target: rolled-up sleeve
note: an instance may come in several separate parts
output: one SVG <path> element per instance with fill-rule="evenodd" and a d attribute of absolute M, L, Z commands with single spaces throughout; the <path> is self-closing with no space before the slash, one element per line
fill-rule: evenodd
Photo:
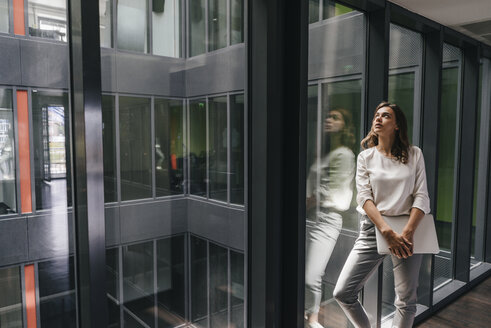
<path fill-rule="evenodd" d="M 413 194 L 414 200 L 412 206 L 418 208 L 426 214 L 430 213 L 431 209 L 430 208 L 430 202 L 428 194 L 424 158 L 421 150 L 418 149 L 419 155 L 418 161 L 416 166 L 415 181 L 414 189 Z"/>
<path fill-rule="evenodd" d="M 370 179 L 367 168 L 365 159 L 361 153 L 358 157 L 357 162 L 356 182 L 357 192 L 357 203 L 361 209 L 367 200 L 373 200 L 373 195 L 372 188 L 370 183 Z"/>

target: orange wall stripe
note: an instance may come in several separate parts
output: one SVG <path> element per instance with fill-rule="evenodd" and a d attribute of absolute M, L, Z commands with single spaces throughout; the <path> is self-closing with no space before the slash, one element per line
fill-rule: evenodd
<path fill-rule="evenodd" d="M 33 264 L 29 265 L 26 265 L 24 269 L 25 275 L 25 296 L 26 308 L 27 328 L 37 328 L 36 303 L 36 293 L 35 278 L 34 265 Z"/>
<path fill-rule="evenodd" d="M 32 213 L 31 183 L 30 153 L 29 132 L 28 98 L 27 90 L 19 90 L 17 93 L 17 110 L 18 128 L 19 150 L 20 183 L 21 203 L 21 213 Z"/>
<path fill-rule="evenodd" d="M 13 16 L 14 24 L 14 34 L 21 35 L 25 35 L 25 27 L 24 4 L 24 0 L 13 0 L 13 4 L 14 18 Z"/>

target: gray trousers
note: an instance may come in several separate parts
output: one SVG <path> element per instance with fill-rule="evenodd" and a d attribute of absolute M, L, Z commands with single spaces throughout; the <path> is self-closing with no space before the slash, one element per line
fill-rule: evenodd
<path fill-rule="evenodd" d="M 322 297 L 322 278 L 324 274 L 342 227 L 342 216 L 338 213 L 333 212 L 329 213 L 325 212 L 317 212 L 317 222 L 311 221 L 307 221 L 306 230 L 306 245 L 305 290 L 305 311 L 307 314 L 318 313 Z"/>
<path fill-rule="evenodd" d="M 351 252 L 348 257 L 337 282 L 334 292 L 334 296 L 337 301 L 355 327 L 363 328 L 367 328 L 371 327 L 367 313 L 359 301 L 358 297 L 359 293 L 370 276 L 378 267 L 382 263 L 385 256 L 377 253 L 375 230 L 374 224 L 365 215 L 361 222 L 360 233 Z M 408 328 L 412 327 L 416 311 L 418 279 L 422 258 L 422 254 L 418 254 L 402 260 L 392 255 L 396 299 L 395 302 L 396 312 L 393 320 L 392 327 L 404 328 Z"/>

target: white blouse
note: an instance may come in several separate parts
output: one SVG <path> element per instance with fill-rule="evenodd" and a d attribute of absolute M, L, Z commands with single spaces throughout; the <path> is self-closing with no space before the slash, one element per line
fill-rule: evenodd
<path fill-rule="evenodd" d="M 381 153 L 374 147 L 365 150 L 358 155 L 356 179 L 358 211 L 361 215 L 366 215 L 363 206 L 367 200 L 372 200 L 381 214 L 389 216 L 408 215 L 412 207 L 420 208 L 427 215 L 430 211 L 430 204 L 428 195 L 424 160 L 422 152 L 417 146 L 411 146 L 408 156 L 408 162 L 404 164 L 394 159 L 387 157 Z"/>

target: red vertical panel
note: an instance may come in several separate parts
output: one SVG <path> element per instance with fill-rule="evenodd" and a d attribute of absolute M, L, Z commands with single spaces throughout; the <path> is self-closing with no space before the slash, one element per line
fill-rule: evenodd
<path fill-rule="evenodd" d="M 25 35 L 24 3 L 24 0 L 13 0 L 13 6 L 14 18 L 13 16 L 14 24 L 14 34 L 21 35 Z"/>
<path fill-rule="evenodd" d="M 20 179 L 21 205 L 21 213 L 32 213 L 31 183 L 30 152 L 29 124 L 28 105 L 28 98 L 27 91 L 23 90 L 19 90 L 17 93 L 17 113 L 18 125 L 19 155 Z"/>
<path fill-rule="evenodd" d="M 25 275 L 25 295 L 26 308 L 27 328 L 37 328 L 36 305 L 36 291 L 35 280 L 34 265 L 26 265 L 24 269 Z"/>

